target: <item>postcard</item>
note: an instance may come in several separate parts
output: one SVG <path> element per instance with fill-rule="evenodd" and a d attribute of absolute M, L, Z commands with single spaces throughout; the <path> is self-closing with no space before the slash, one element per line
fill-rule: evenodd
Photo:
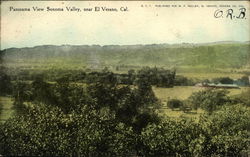
<path fill-rule="evenodd" d="M 249 134 L 250 128 L 250 1 L 236 1 L 8 1 L 2 0 L 1 4 L 0 63 L 0 156 L 84 156 L 88 157 L 109 156 L 139 157 L 200 156 L 250 156 Z"/>

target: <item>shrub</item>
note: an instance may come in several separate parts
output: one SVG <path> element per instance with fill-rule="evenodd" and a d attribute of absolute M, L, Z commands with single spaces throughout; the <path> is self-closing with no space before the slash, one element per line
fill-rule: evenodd
<path fill-rule="evenodd" d="M 199 134 L 200 129 L 199 125 L 194 123 L 194 122 L 183 120 L 176 121 L 172 120 L 166 120 L 166 121 L 158 125 L 153 124 L 144 129 L 143 130 L 140 137 L 141 141 L 141 146 L 140 153 L 144 156 L 163 156 L 161 157 L 170 156 L 179 156 L 177 155 L 186 156 L 192 156 L 192 150 L 194 146 L 194 142 L 193 140 L 200 136 L 200 132 Z"/>
<path fill-rule="evenodd" d="M 177 108 L 181 108 L 183 106 L 183 102 L 181 100 L 175 99 L 170 99 L 169 101 L 168 99 L 167 106 L 168 107 L 173 110 Z"/>
<path fill-rule="evenodd" d="M 119 155 L 124 156 L 133 150 L 134 148 L 135 139 L 133 133 L 132 128 L 125 125 L 114 120 L 115 116 L 108 110 L 97 111 L 95 110 L 90 110 L 86 108 L 82 111 L 86 114 L 77 114 L 73 113 L 69 114 L 65 114 L 62 110 L 56 107 L 40 106 L 37 105 L 29 109 L 29 112 L 25 115 L 13 117 L 14 118 L 8 120 L 3 124 L 0 125 L 0 154 L 8 156 L 78 156 L 82 155 L 87 156 L 115 156 Z"/>
<path fill-rule="evenodd" d="M 199 123 L 202 127 L 204 138 L 205 136 L 203 147 L 201 152 L 201 156 L 206 156 L 206 155 L 210 156 L 214 155 L 225 156 L 241 156 L 241 153 L 248 150 L 250 145 L 249 137 L 250 125 L 250 109 L 241 105 L 233 105 L 231 106 L 223 106 L 222 109 L 214 113 L 208 117 L 207 115 L 200 118 Z"/>
<path fill-rule="evenodd" d="M 194 109 L 196 109 L 200 107 L 206 111 L 210 114 L 214 111 L 218 109 L 223 105 L 227 103 L 230 103 L 231 100 L 230 99 L 227 95 L 228 93 L 228 91 L 224 90 L 208 89 L 206 90 L 205 90 L 193 93 L 189 98 L 188 98 L 190 102 Z"/>
<path fill-rule="evenodd" d="M 167 120 L 157 125 L 155 124 L 150 125 L 144 128 L 140 136 L 141 146 L 139 151 L 142 156 L 185 156 L 241 156 L 243 152 L 249 151 L 250 141 L 249 142 L 250 120 L 250 112 L 249 108 L 238 105 L 233 105 L 231 106 L 225 106 L 220 110 L 209 115 L 203 115 L 198 122 L 191 121 L 182 119 L 178 120 L 167 119 Z"/>
<path fill-rule="evenodd" d="M 233 84 L 234 82 L 234 80 L 228 77 L 223 77 L 219 78 L 216 78 L 211 81 L 215 83 L 228 84 Z"/>

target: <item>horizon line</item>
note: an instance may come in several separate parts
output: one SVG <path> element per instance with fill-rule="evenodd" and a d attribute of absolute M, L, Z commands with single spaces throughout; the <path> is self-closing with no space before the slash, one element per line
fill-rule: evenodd
<path fill-rule="evenodd" d="M 18 47 L 11 47 L 2 49 L 0 48 L 1 52 L 2 51 L 9 49 L 17 49 L 28 48 L 32 48 L 46 46 L 58 46 L 56 47 L 65 46 L 97 46 L 101 47 L 110 46 L 140 46 L 157 45 L 173 45 L 190 44 L 197 45 L 208 44 L 225 43 L 250 43 L 250 40 L 244 41 L 234 41 L 230 40 L 228 41 L 222 41 L 206 42 L 200 42 L 195 43 L 189 42 L 170 43 L 160 43 L 144 44 L 113 44 L 63 44 L 59 45 L 53 44 L 45 44 L 32 46 Z"/>

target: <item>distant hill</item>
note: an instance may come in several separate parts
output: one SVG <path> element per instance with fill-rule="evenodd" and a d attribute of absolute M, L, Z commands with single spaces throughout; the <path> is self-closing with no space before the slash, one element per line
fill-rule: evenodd
<path fill-rule="evenodd" d="M 193 44 L 188 43 L 176 44 L 163 44 L 141 45 L 127 45 L 123 46 L 115 45 L 102 46 L 96 45 L 89 46 L 85 45 L 80 46 L 64 45 L 60 46 L 48 45 L 39 46 L 28 48 L 13 48 L 2 50 L 1 55 L 3 60 L 6 65 L 15 63 L 16 65 L 21 64 L 25 64 L 26 66 L 36 64 L 43 65 L 72 65 L 77 65 L 94 68 L 108 66 L 155 66 L 175 68 L 192 69 L 196 68 L 205 69 L 217 69 L 232 68 L 230 69 L 248 68 L 250 64 L 250 42 L 213 42 L 215 43 Z"/>

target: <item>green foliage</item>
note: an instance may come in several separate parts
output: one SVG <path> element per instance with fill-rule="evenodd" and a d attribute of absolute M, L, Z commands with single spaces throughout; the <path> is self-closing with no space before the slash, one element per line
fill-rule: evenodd
<path fill-rule="evenodd" d="M 200 107 L 206 111 L 210 114 L 214 111 L 218 109 L 221 106 L 227 103 L 230 103 L 230 100 L 228 96 L 227 97 L 228 91 L 224 90 L 208 89 L 206 90 L 205 90 L 193 93 L 189 98 L 188 98 L 190 102 L 194 109 L 196 109 L 199 107 Z"/>
<path fill-rule="evenodd" d="M 124 156 L 133 150 L 134 137 L 132 129 L 121 123 L 116 123 L 114 115 L 107 110 L 103 110 L 99 112 L 95 110 L 91 110 L 87 107 L 82 109 L 83 114 L 78 114 L 74 113 L 70 114 L 65 114 L 63 111 L 56 107 L 44 106 L 40 104 L 40 106 L 31 107 L 25 115 L 15 117 L 6 121 L 5 123 L 0 125 L 0 153 L 4 155 L 13 156 L 19 155 L 20 156 L 99 156 L 115 156 L 119 155 Z"/>
<path fill-rule="evenodd" d="M 55 106 L 61 109 L 64 113 L 68 114 L 74 112 L 79 112 L 83 104 L 87 104 L 91 106 L 96 110 L 100 110 L 103 108 L 108 108 L 116 114 L 117 120 L 129 126 L 132 126 L 134 130 L 137 130 L 138 132 L 149 123 L 154 123 L 160 121 L 153 109 L 159 106 L 158 100 L 155 96 L 150 85 L 141 84 L 136 88 L 133 89 L 128 86 L 122 86 L 118 85 L 117 81 L 113 73 L 108 71 L 103 71 L 100 76 L 97 76 L 96 80 L 92 80 L 92 83 L 88 83 L 85 87 L 69 81 L 68 77 L 63 77 L 57 80 L 57 82 L 53 84 L 50 84 L 44 81 L 42 77 L 38 77 L 30 84 L 25 83 L 21 82 L 17 82 L 15 89 L 14 96 L 15 102 L 14 104 L 17 110 L 24 111 L 27 106 L 25 103 L 30 102 L 36 105 L 40 103 L 45 104 L 51 106 Z"/>
<path fill-rule="evenodd" d="M 129 126 L 132 126 L 134 130 L 138 131 L 138 132 L 150 122 L 155 123 L 159 121 L 158 116 L 153 112 L 155 111 L 148 108 L 154 107 L 158 104 L 158 100 L 155 96 L 150 85 L 145 81 L 142 80 L 138 86 L 138 88 L 131 89 L 129 86 L 118 86 L 116 81 L 109 82 L 97 81 L 99 82 L 88 84 L 87 87 L 87 92 L 90 97 L 90 99 L 95 101 L 97 106 L 93 107 L 98 110 L 104 107 L 107 107 L 116 114 L 117 118 L 120 122 L 124 123 Z"/>
<path fill-rule="evenodd" d="M 181 75 L 176 75 L 174 82 L 174 85 L 177 86 L 191 86 L 195 85 L 195 81 L 186 77 L 185 77 Z"/>
<path fill-rule="evenodd" d="M 64 118 L 62 113 L 58 109 L 47 107 L 40 107 L 39 109 L 37 108 L 30 109 L 30 111 L 24 115 L 15 117 L 6 121 L 1 127 L 1 154 L 5 154 L 11 156 L 21 155 L 24 156 L 49 156 L 47 155 L 59 156 L 64 154 L 67 155 L 67 150 L 69 150 L 68 145 L 68 134 L 65 130 L 66 124 L 62 122 Z"/>
<path fill-rule="evenodd" d="M 133 70 L 128 73 L 129 77 L 136 77 L 136 86 L 126 85 L 120 85 L 116 75 L 106 69 L 100 72 L 85 75 L 84 77 L 89 79 L 86 84 L 82 85 L 72 81 L 71 77 L 67 75 L 58 79 L 53 83 L 49 83 L 45 81 L 43 76 L 34 78 L 33 83 L 16 82 L 14 89 L 13 96 L 15 100 L 15 104 L 24 107 L 22 113 L 17 115 L 0 125 L 0 154 L 7 156 L 153 156 L 238 156 L 249 148 L 250 115 L 249 108 L 239 105 L 223 105 L 234 102 L 227 97 L 227 92 L 223 90 L 207 90 L 194 93 L 189 99 L 191 103 L 206 110 L 210 114 L 202 116 L 198 122 L 196 121 L 180 119 L 176 120 L 172 119 L 162 119 L 156 114 L 155 110 L 160 104 L 153 91 L 151 84 L 161 80 L 162 77 L 173 78 L 166 81 L 168 86 L 172 85 L 175 74 L 175 72 L 167 71 L 155 68 L 145 68 L 137 73 Z M 186 107 L 181 100 L 173 99 L 168 103 L 173 107 Z M 249 92 L 247 93 L 241 97 L 248 98 Z M 29 101 L 31 105 L 24 105 Z M 248 103 L 248 99 L 244 102 Z"/>
<path fill-rule="evenodd" d="M 35 78 L 35 79 L 31 84 L 32 100 L 35 101 L 36 101 L 47 104 L 54 104 L 56 103 L 53 95 L 53 91 L 51 85 L 48 83 L 44 81 L 43 76 L 42 76 Z"/>
<path fill-rule="evenodd" d="M 180 108 L 184 105 L 182 101 L 177 99 L 171 99 L 169 100 L 168 100 L 167 104 L 168 108 L 172 109 L 173 110 L 177 108 Z"/>
<path fill-rule="evenodd" d="M 149 125 L 145 128 L 143 130 L 140 137 L 141 143 L 140 153 L 144 156 L 241 156 L 243 152 L 248 151 L 250 144 L 249 138 L 250 120 L 250 112 L 249 108 L 244 107 L 240 105 L 233 105 L 231 106 L 226 106 L 217 112 L 215 112 L 209 116 L 205 115 L 201 117 L 199 122 L 190 121 L 181 119 L 176 121 L 169 119 L 157 125 L 155 124 Z"/>
<path fill-rule="evenodd" d="M 144 129 L 143 130 L 141 134 L 140 138 L 142 142 L 140 152 L 143 156 L 163 156 L 161 157 L 170 156 L 179 156 L 177 155 L 186 156 L 192 156 L 192 152 L 189 150 L 194 148 L 194 145 L 193 147 L 194 141 L 192 141 L 198 137 L 199 137 L 199 125 L 185 120 L 177 121 L 170 120 L 166 120 L 166 121 L 158 125 L 153 124 Z"/>
<path fill-rule="evenodd" d="M 227 156 L 241 156 L 241 152 L 248 150 L 250 143 L 249 139 L 250 123 L 250 109 L 241 105 L 233 105 L 231 106 L 225 106 L 220 110 L 214 113 L 208 117 L 206 116 L 201 118 L 199 123 L 202 125 L 202 130 L 204 133 L 204 147 L 203 145 L 202 155 L 206 155 L 210 154 L 212 155 Z"/>
<path fill-rule="evenodd" d="M 13 106 L 16 111 L 18 114 L 25 113 L 26 108 L 27 106 L 23 103 L 26 102 L 31 102 L 32 100 L 32 93 L 30 89 L 31 89 L 31 86 L 27 83 L 21 82 L 17 82 L 12 86 L 14 86 L 13 95 L 14 101 Z"/>
<path fill-rule="evenodd" d="M 3 62 L 3 59 L 4 53 L 1 49 L 0 54 L 0 64 L 4 63 Z"/>
<path fill-rule="evenodd" d="M 3 104 L 1 102 L 1 96 L 0 99 L 0 116 L 1 116 L 3 108 Z"/>
<path fill-rule="evenodd" d="M 156 156 L 240 156 L 249 146 L 249 109 L 241 106 L 227 106 L 209 116 L 205 116 L 197 123 L 192 121 L 182 120 L 177 121 L 168 119 L 161 123 L 158 116 L 152 113 L 148 107 L 157 102 L 153 96 L 151 86 L 143 83 L 137 88 L 132 88 L 128 86 L 120 86 L 115 84 L 99 82 L 87 85 L 92 94 L 90 94 L 82 88 L 69 82 L 67 78 L 63 78 L 53 85 L 47 86 L 41 79 L 23 88 L 27 90 L 32 89 L 40 90 L 41 94 L 50 88 L 58 105 L 54 105 L 49 103 L 44 106 L 38 103 L 45 103 L 51 101 L 43 101 L 45 98 L 33 96 L 31 100 L 34 101 L 34 106 L 21 116 L 15 117 L 0 125 L 0 154 L 12 156 L 20 155 L 27 156 L 126 156 L 133 155 Z M 69 105 L 71 109 L 62 106 L 63 102 L 70 102 L 63 105 Z M 102 93 L 105 93 L 105 97 L 102 97 Z M 98 104 L 103 104 L 101 108 Z M 109 105 L 112 101 L 112 107 Z M 108 99 L 104 101 L 101 99 Z"/>
<path fill-rule="evenodd" d="M 136 79 L 137 84 L 143 83 L 147 83 L 146 82 L 151 85 L 155 85 L 161 87 L 173 87 L 174 83 L 175 75 L 175 71 L 167 70 L 166 70 L 162 68 L 155 68 L 157 67 L 152 68 L 148 67 L 145 67 L 138 71 L 137 76 L 137 81 Z"/>
<path fill-rule="evenodd" d="M 211 81 L 214 83 L 228 84 L 233 84 L 234 82 L 234 80 L 228 77 L 222 77 L 220 78 L 215 78 Z"/>
<path fill-rule="evenodd" d="M 6 70 L 7 70 L 5 67 L 0 65 L 0 96 L 11 94 L 12 90 L 12 85 L 10 76 L 6 74 Z"/>
<path fill-rule="evenodd" d="M 78 142 L 76 146 L 78 149 L 78 153 L 85 156 L 125 156 L 134 150 L 135 140 L 135 136 L 133 131 L 131 127 L 128 127 L 122 123 L 116 122 L 114 114 L 110 113 L 110 110 L 105 109 L 100 112 L 91 111 L 90 120 L 82 122 L 81 118 L 79 122 L 82 127 L 79 128 L 78 133 L 76 138 Z"/>
<path fill-rule="evenodd" d="M 56 83 L 51 87 L 52 91 L 52 95 L 51 97 L 52 102 L 48 105 L 53 105 L 58 107 L 61 108 L 64 113 L 71 113 L 72 111 L 76 111 L 80 108 L 80 104 L 81 105 L 88 102 L 88 101 L 85 90 L 84 90 L 82 86 L 72 83 L 72 85 L 69 81 L 67 77 L 63 77 L 59 79 L 58 79 Z"/>

